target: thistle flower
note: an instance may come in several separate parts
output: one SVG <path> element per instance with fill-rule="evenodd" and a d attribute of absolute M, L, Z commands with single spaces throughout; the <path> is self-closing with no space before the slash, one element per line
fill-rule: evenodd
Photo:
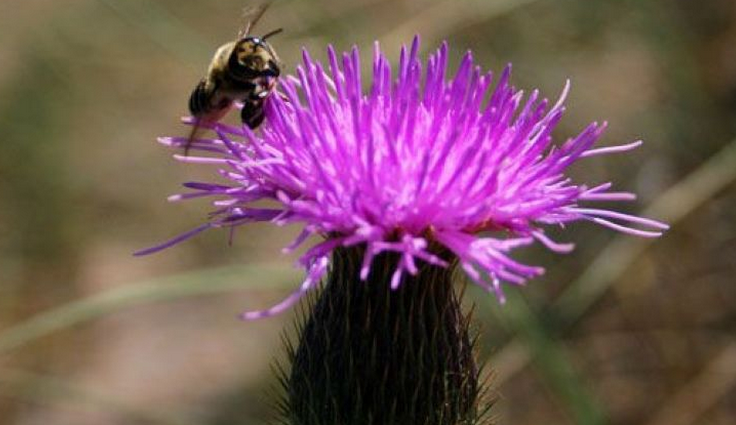
<path fill-rule="evenodd" d="M 612 183 L 589 186 L 573 182 L 564 172 L 578 159 L 630 150 L 640 145 L 640 141 L 618 146 L 593 148 L 607 124 L 593 123 L 562 144 L 554 144 L 551 134 L 563 115 L 569 82 L 554 105 L 534 91 L 527 96 L 509 84 L 510 65 L 495 79 L 474 64 L 472 53 L 466 53 L 453 77 L 447 77 L 448 47 L 445 43 L 423 64 L 419 57 L 419 38 L 415 38 L 409 50 L 402 48 L 396 73 L 376 43 L 372 65 L 372 86 L 364 93 L 358 48 L 340 56 L 330 46 L 328 66 L 315 62 L 305 50 L 295 77 L 282 79 L 280 95 L 270 96 L 265 103 L 266 122 L 258 134 L 243 126 L 235 127 L 220 123 L 209 125 L 218 138 L 196 140 L 191 147 L 207 156 L 175 156 L 182 162 L 215 165 L 225 183 L 191 182 L 183 184 L 194 191 L 170 197 L 172 201 L 213 196 L 216 209 L 207 223 L 160 246 L 139 252 L 145 254 L 160 250 L 212 227 L 234 228 L 246 223 L 263 221 L 281 225 L 297 223 L 303 227 L 299 237 L 283 251 L 290 252 L 314 235 L 321 238 L 298 259 L 306 271 L 306 279 L 294 293 L 267 310 L 243 313 L 245 319 L 263 318 L 284 311 L 320 282 L 329 265 L 332 252 L 341 247 L 363 247 L 359 278 L 367 280 L 374 260 L 380 253 L 392 253 L 398 258 L 387 284 L 397 290 L 406 274 L 417 275 L 419 262 L 445 268 L 455 259 L 473 282 L 503 298 L 501 283 L 521 284 L 545 270 L 513 260 L 511 250 L 537 241 L 553 251 L 563 253 L 573 250 L 573 244 L 553 242 L 545 233 L 546 228 L 583 220 L 636 236 L 657 237 L 668 227 L 657 221 L 584 205 L 601 201 L 633 200 L 634 194 L 611 191 Z M 182 147 L 187 140 L 170 136 L 159 141 L 167 146 Z M 272 201 L 270 207 L 253 206 L 263 200 Z M 443 249 L 452 254 L 445 259 L 437 253 Z"/>
<path fill-rule="evenodd" d="M 560 254 L 574 249 L 572 244 L 555 242 L 545 234 L 545 228 L 585 220 L 640 237 L 658 237 L 667 226 L 657 221 L 589 206 L 584 204 L 634 199 L 634 194 L 612 191 L 610 182 L 591 187 L 573 182 L 564 172 L 579 158 L 632 150 L 642 142 L 593 149 L 606 125 L 594 123 L 563 143 L 554 145 L 551 134 L 562 116 L 569 83 L 553 105 L 534 91 L 526 97 L 509 84 L 510 66 L 497 78 L 474 65 L 471 52 L 466 53 L 452 79 L 447 77 L 448 47 L 444 44 L 423 64 L 418 56 L 419 38 L 408 49 L 402 48 L 396 74 L 376 43 L 373 60 L 371 89 L 364 94 L 358 49 L 340 56 L 330 47 L 325 68 L 305 52 L 296 76 L 282 79 L 279 93 L 265 99 L 266 120 L 257 135 L 250 128 L 208 123 L 218 138 L 195 140 L 190 148 L 206 156 L 176 156 L 180 161 L 217 166 L 222 183 L 190 182 L 183 185 L 193 191 L 170 197 L 172 201 L 213 196 L 216 209 L 207 223 L 164 244 L 138 253 L 145 254 L 161 250 L 210 228 L 231 228 L 254 221 L 302 225 L 302 232 L 284 251 L 291 252 L 316 235 L 317 240 L 299 259 L 307 274 L 300 288 L 274 307 L 242 314 L 248 320 L 281 313 L 325 279 L 320 293 L 307 307 L 298 326 L 298 344 L 287 343 L 290 372 L 280 372 L 284 390 L 280 404 L 283 422 L 292 425 L 400 425 L 475 425 L 485 422 L 488 405 L 474 355 L 468 315 L 464 315 L 451 281 L 457 265 L 477 284 L 503 298 L 501 283 L 521 284 L 544 270 L 512 259 L 511 250 L 537 242 Z M 187 138 L 160 138 L 161 143 L 176 148 L 187 145 Z"/>

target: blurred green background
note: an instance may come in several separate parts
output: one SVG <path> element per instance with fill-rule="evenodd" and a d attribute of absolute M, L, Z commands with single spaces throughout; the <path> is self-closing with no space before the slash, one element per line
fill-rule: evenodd
<path fill-rule="evenodd" d="M 210 175 L 208 167 L 179 165 L 154 140 L 159 135 L 184 135 L 188 129 L 178 124 L 193 85 L 201 77 L 215 48 L 236 35 L 243 1 L 107 0 L 4 0 L 0 5 L 0 378 L 0 424 L 36 425 L 133 424 L 261 424 L 270 417 L 269 392 L 275 383 L 268 364 L 280 354 L 280 331 L 289 325 L 292 315 L 246 324 L 234 319 L 239 311 L 269 306 L 300 281 L 292 257 L 278 254 L 296 229 L 255 226 L 240 229 L 231 248 L 225 231 L 213 231 L 152 257 L 132 258 L 131 253 L 198 225 L 210 208 L 204 201 L 168 205 L 164 197 L 177 191 L 180 182 Z M 493 298 L 470 286 L 465 296 L 469 304 L 475 303 L 481 342 L 480 357 L 488 361 L 500 399 L 494 411 L 500 424 L 563 424 L 728 425 L 736 423 L 736 4 L 733 0 L 465 0 L 419 0 L 276 1 L 258 26 L 258 32 L 284 26 L 285 33 L 272 40 L 291 73 L 305 45 L 320 59 L 328 42 L 343 50 L 357 43 L 367 57 L 374 38 L 397 59 L 399 45 L 421 33 L 425 53 L 447 38 L 455 61 L 469 48 L 483 66 L 496 70 L 513 61 L 515 84 L 555 97 L 569 76 L 573 83 L 568 112 L 556 137 L 565 138 L 595 119 L 611 122 L 601 146 L 645 139 L 645 145 L 631 154 L 590 159 L 575 166 L 572 175 L 591 182 L 615 181 L 619 189 L 637 191 L 640 200 L 622 208 L 673 223 L 672 231 L 653 242 L 618 235 L 588 223 L 573 225 L 562 238 L 578 243 L 575 253 L 557 257 L 540 248 L 521 252 L 523 259 L 546 266 L 549 272 L 520 292 L 510 290 L 510 302 L 501 308 Z"/>

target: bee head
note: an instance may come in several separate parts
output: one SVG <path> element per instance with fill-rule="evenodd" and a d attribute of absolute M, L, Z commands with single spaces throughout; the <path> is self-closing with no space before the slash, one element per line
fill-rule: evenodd
<path fill-rule="evenodd" d="M 278 58 L 270 45 L 266 42 L 264 37 L 258 37 L 248 36 L 237 42 L 229 59 L 229 66 L 230 70 L 235 77 L 246 81 L 261 77 L 278 77 L 280 73 L 279 62 Z"/>

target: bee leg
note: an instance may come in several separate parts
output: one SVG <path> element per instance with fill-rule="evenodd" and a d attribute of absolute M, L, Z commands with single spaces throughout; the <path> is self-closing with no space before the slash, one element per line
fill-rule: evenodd
<path fill-rule="evenodd" d="M 188 156 L 188 153 L 192 143 L 196 136 L 200 127 L 200 123 L 199 119 L 195 119 L 197 120 L 192 124 L 192 128 L 184 148 L 184 156 Z"/>
<path fill-rule="evenodd" d="M 252 130 L 257 128 L 263 121 L 265 117 L 262 104 L 262 101 L 251 101 L 249 100 L 245 102 L 241 111 L 241 118 L 242 122 L 248 126 Z"/>
<path fill-rule="evenodd" d="M 289 103 L 290 103 L 290 101 L 289 97 L 285 94 L 281 92 L 276 91 L 276 93 L 284 102 Z"/>

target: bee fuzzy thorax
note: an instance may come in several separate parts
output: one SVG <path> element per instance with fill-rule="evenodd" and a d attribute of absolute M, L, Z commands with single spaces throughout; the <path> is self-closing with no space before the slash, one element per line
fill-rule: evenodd
<path fill-rule="evenodd" d="M 280 73 L 279 60 L 272 48 L 266 42 L 259 38 L 253 37 L 247 37 L 236 44 L 230 59 L 230 64 L 231 72 L 235 73 L 237 77 L 248 79 L 266 76 L 277 77 Z"/>

